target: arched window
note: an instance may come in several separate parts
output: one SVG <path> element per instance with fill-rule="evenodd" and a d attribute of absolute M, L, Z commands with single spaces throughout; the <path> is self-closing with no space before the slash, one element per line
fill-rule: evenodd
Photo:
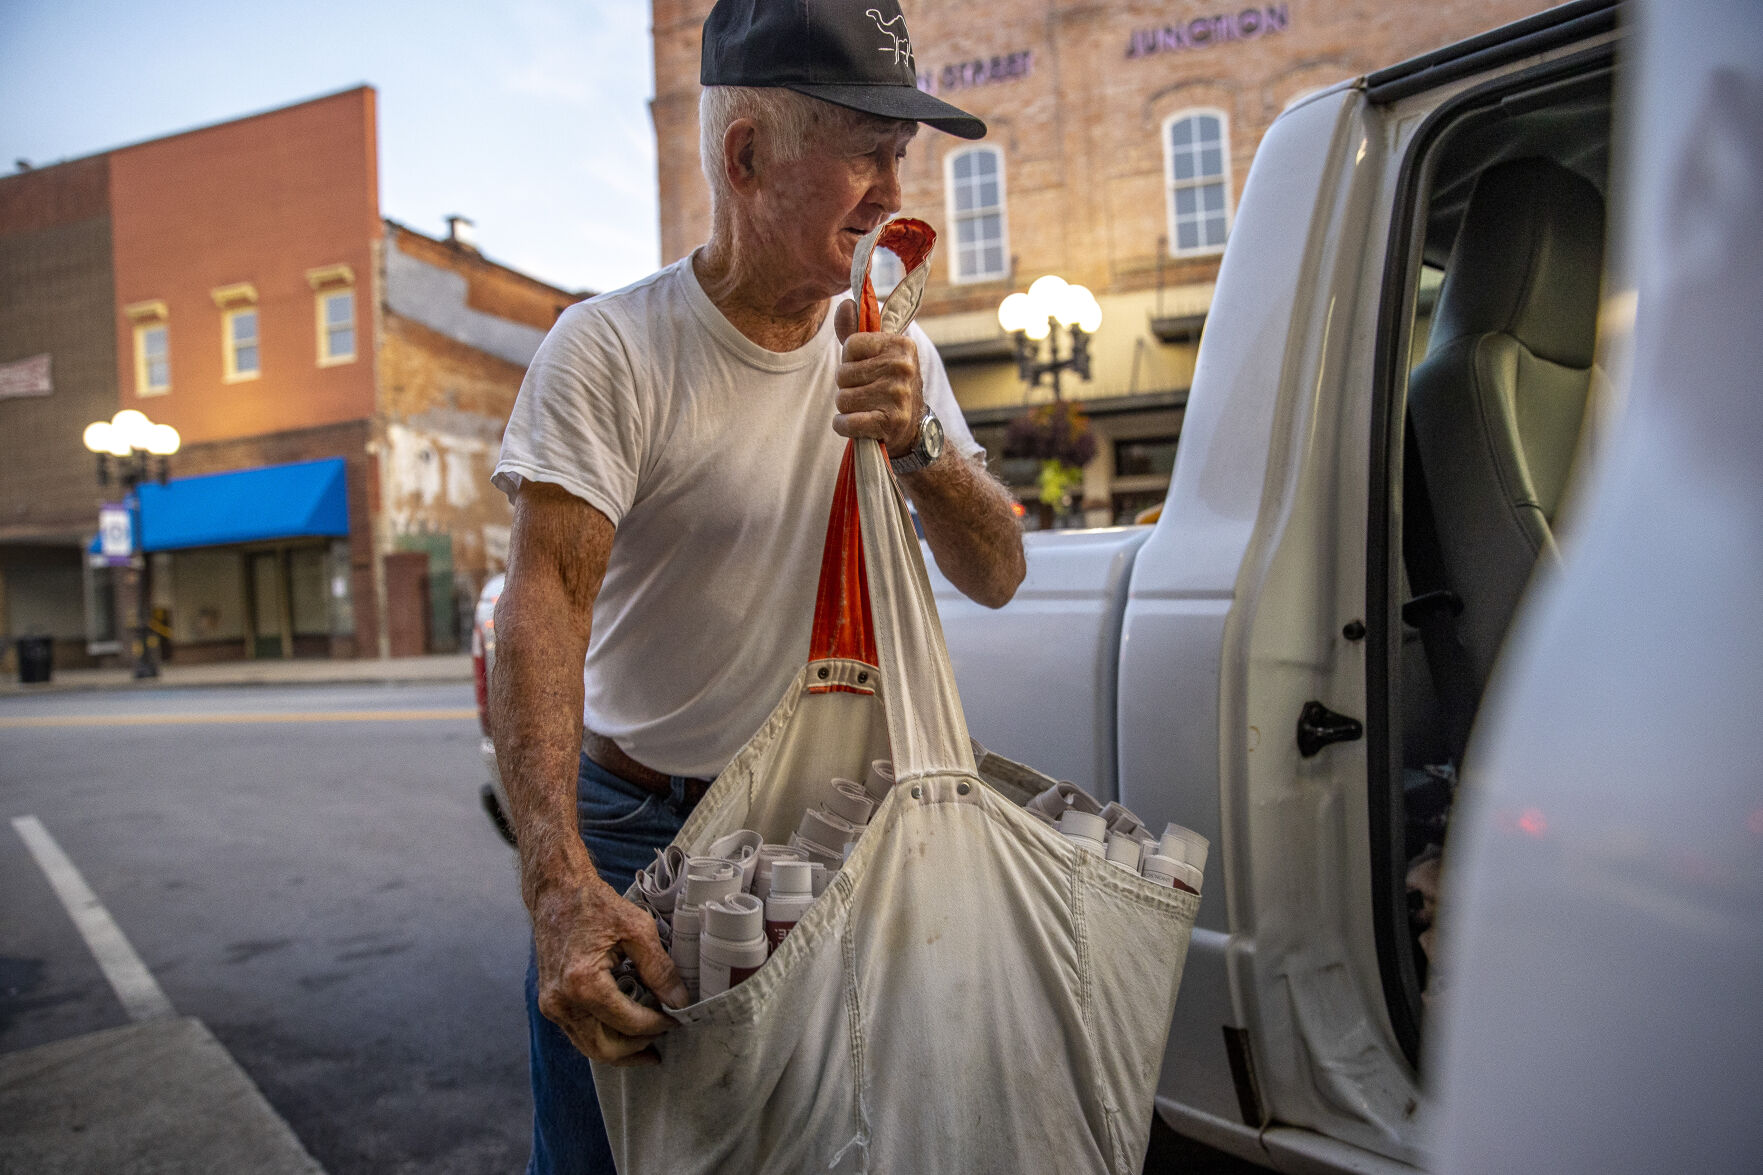
<path fill-rule="evenodd" d="M 948 221 L 953 226 L 952 281 L 959 283 L 999 279 L 1008 275 L 1008 252 L 1006 241 L 1003 153 L 997 148 L 980 146 L 952 152 L 945 158 Z"/>
<path fill-rule="evenodd" d="M 1170 253 L 1177 256 L 1211 253 L 1222 250 L 1228 237 L 1230 213 L 1230 187 L 1227 118 L 1221 111 L 1184 111 L 1165 121 L 1163 139 L 1168 187 Z"/>

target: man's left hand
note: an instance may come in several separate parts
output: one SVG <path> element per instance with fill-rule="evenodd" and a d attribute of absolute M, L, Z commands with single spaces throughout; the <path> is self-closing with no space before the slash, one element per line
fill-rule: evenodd
<path fill-rule="evenodd" d="M 916 344 L 907 335 L 876 332 L 857 332 L 858 310 L 855 301 L 843 301 L 836 310 L 835 329 L 844 349 L 837 375 L 837 415 L 833 422 L 834 431 L 844 437 L 868 437 L 883 442 L 891 458 L 905 455 L 915 445 L 924 411 L 923 383 Z"/>

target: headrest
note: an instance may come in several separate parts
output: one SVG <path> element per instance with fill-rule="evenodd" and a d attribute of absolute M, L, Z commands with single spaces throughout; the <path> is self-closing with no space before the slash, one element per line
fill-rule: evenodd
<path fill-rule="evenodd" d="M 1601 196 L 1590 182 L 1552 161 L 1531 157 L 1491 166 L 1478 177 L 1452 250 L 1434 318 L 1431 349 L 1466 336 L 1494 333 L 1512 334 L 1538 357 L 1568 366 L 1585 367 L 1591 364 L 1595 340 L 1604 235 L 1604 210 Z"/>

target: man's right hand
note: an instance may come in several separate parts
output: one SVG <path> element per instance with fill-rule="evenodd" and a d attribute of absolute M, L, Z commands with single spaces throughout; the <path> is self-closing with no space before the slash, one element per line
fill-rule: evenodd
<path fill-rule="evenodd" d="M 592 876 L 581 886 L 563 886 L 538 895 L 532 909 L 538 981 L 538 1005 L 542 1013 L 560 1027 L 577 1049 L 590 1058 L 616 1065 L 655 1064 L 660 1060 L 653 1041 L 676 1024 L 669 1016 L 636 1003 L 618 990 L 612 972 L 622 956 L 631 958 L 641 979 L 668 1007 L 684 1007 L 690 996 L 659 940 L 653 917 L 621 897 L 599 877 Z"/>

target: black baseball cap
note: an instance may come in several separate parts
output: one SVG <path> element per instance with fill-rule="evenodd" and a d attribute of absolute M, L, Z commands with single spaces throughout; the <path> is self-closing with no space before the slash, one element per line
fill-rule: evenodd
<path fill-rule="evenodd" d="M 703 26 L 700 82 L 705 86 L 782 87 L 868 114 L 917 121 L 964 139 L 979 139 L 987 133 L 983 120 L 918 89 L 912 48 L 897 0 L 718 0 Z"/>

